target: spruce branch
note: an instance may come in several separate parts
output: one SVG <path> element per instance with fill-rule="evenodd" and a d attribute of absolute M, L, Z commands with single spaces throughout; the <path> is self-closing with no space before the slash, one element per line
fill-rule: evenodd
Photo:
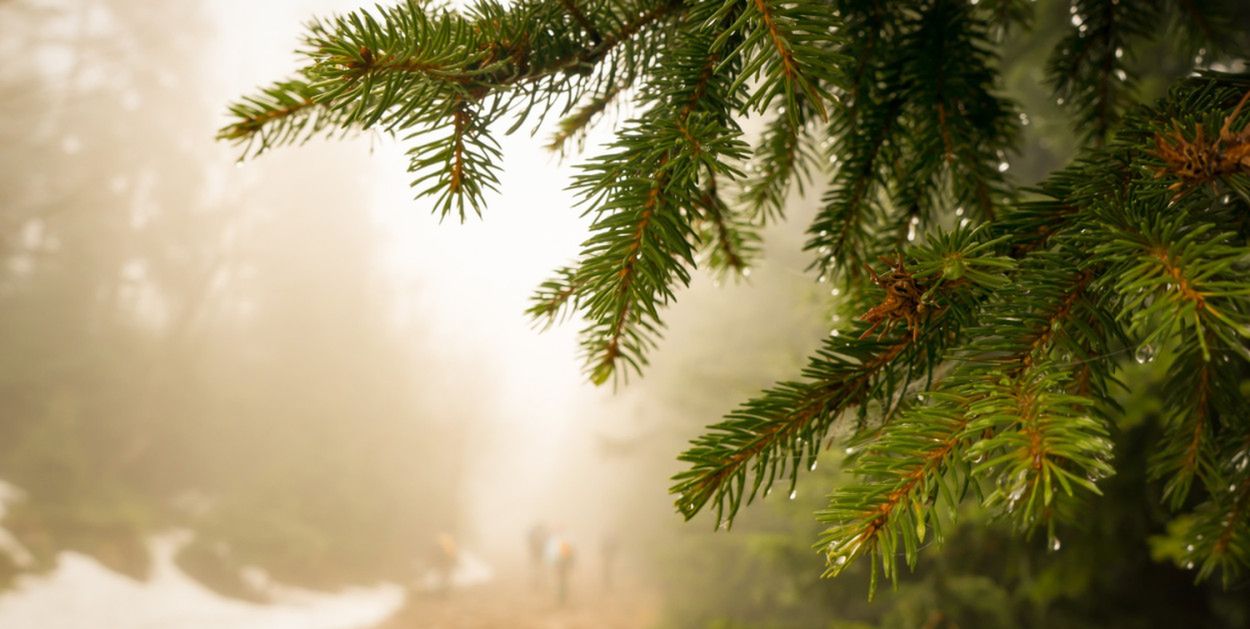
<path fill-rule="evenodd" d="M 968 468 L 960 456 L 966 441 L 974 437 L 969 430 L 972 419 L 969 409 L 970 400 L 958 395 L 936 390 L 927 394 L 928 403 L 910 409 L 853 461 L 855 468 L 866 480 L 836 491 L 826 508 L 816 514 L 820 520 L 831 524 L 816 545 L 827 557 L 825 576 L 833 577 L 840 574 L 862 556 L 869 556 L 872 564 L 870 599 L 876 587 L 879 564 L 884 577 L 893 581 L 897 576 L 897 556 L 903 553 L 909 565 L 914 565 L 920 544 L 931 527 L 940 536 L 940 526 L 932 508 L 939 500 L 951 513 L 957 507 L 967 482 Z"/>
<path fill-rule="evenodd" d="M 700 214 L 695 225 L 696 237 L 705 250 L 706 267 L 716 271 L 731 271 L 741 276 L 750 275 L 749 265 L 758 252 L 759 236 L 751 222 L 743 218 L 721 198 L 714 173 L 706 177 L 705 189 L 697 204 Z"/>
<path fill-rule="evenodd" d="M 762 223 L 783 218 L 788 193 L 793 186 L 801 196 L 815 171 L 824 171 L 821 159 L 823 152 L 817 147 L 810 130 L 817 122 L 816 110 L 806 104 L 806 98 L 796 98 L 795 107 L 797 111 L 793 117 L 784 111 L 775 116 L 765 127 L 751 163 L 747 168 L 748 178 L 742 185 L 740 200 L 746 204 L 755 222 Z"/>
<path fill-rule="evenodd" d="M 798 125 L 797 101 L 802 96 L 821 119 L 828 119 L 826 101 L 830 100 L 829 87 L 841 83 L 839 58 L 830 44 L 837 26 L 827 5 L 820 2 L 781 2 L 774 0 L 748 0 L 731 30 L 721 37 L 726 37 L 731 32 L 741 32 L 743 36 L 736 53 L 743 55 L 742 68 L 733 89 L 753 81 L 754 87 L 743 108 L 764 112 L 776 98 L 781 97 L 793 122 Z"/>
<path fill-rule="evenodd" d="M 586 33 L 592 43 L 598 44 L 602 42 L 603 38 L 598 29 L 592 22 L 587 15 L 580 10 L 577 5 L 576 0 L 560 0 L 561 3 L 575 21 Z"/>
<path fill-rule="evenodd" d="M 254 158 L 277 146 L 301 144 L 323 133 L 341 131 L 346 125 L 346 114 L 317 103 L 314 99 L 318 93 L 306 80 L 296 79 L 274 84 L 230 106 L 230 113 L 237 120 L 219 131 L 217 138 L 237 144 L 241 147 L 241 159 Z"/>
<path fill-rule="evenodd" d="M 1127 64 L 1137 40 L 1147 39 L 1161 18 L 1157 3 L 1151 0 L 1075 0 L 1070 7 L 1072 29 L 1056 47 L 1047 65 L 1047 77 L 1060 105 L 1071 109 L 1076 117 L 1075 124 L 1086 144 L 1101 145 L 1108 140 L 1124 110 L 1132 101 L 1137 78 Z"/>
<path fill-rule="evenodd" d="M 1217 136 L 1209 140 L 1205 136 L 1202 122 L 1195 124 L 1192 139 L 1182 132 L 1179 123 L 1174 122 L 1171 134 L 1155 134 L 1156 155 L 1164 163 L 1156 169 L 1156 177 L 1176 179 L 1169 187 L 1178 197 L 1194 187 L 1250 173 L 1250 127 L 1234 131 L 1243 108 L 1250 97 L 1248 90 L 1230 114 L 1225 118 Z"/>
<path fill-rule="evenodd" d="M 1199 345 L 1204 360 L 1210 360 L 1213 342 L 1247 356 L 1243 339 L 1250 335 L 1250 288 L 1245 285 L 1238 270 L 1245 264 L 1242 248 L 1234 244 L 1239 237 L 1210 223 L 1195 222 L 1187 210 L 1180 209 L 1164 212 L 1165 203 L 1161 198 L 1134 208 L 1105 210 L 1102 223 L 1104 242 L 1095 249 L 1095 254 L 1113 268 L 1107 276 L 1122 297 L 1121 316 L 1130 322 L 1133 331 L 1143 345 L 1156 345 L 1185 331 L 1189 341 Z"/>
<path fill-rule="evenodd" d="M 462 222 L 465 218 L 467 208 L 479 213 L 487 190 L 497 190 L 498 184 L 497 166 L 502 155 L 498 145 L 483 126 L 480 114 L 463 101 L 456 101 L 452 106 L 450 129 L 445 136 L 413 148 L 408 152 L 412 160 L 408 171 L 416 175 L 411 187 L 418 189 L 418 196 L 430 196 L 434 198 L 435 208 L 444 217 L 454 209 Z M 421 134 L 413 133 L 408 139 L 416 138 Z"/>
<path fill-rule="evenodd" d="M 423 144 L 412 151 L 413 171 L 429 171 L 438 155 L 449 162 L 421 195 L 436 195 L 435 210 L 445 215 L 454 209 L 464 218 L 466 206 L 480 214 L 483 191 L 493 187 L 495 176 L 488 166 L 497 156 L 496 145 L 485 129 L 504 111 L 527 95 L 530 102 L 520 113 L 519 124 L 539 101 L 548 106 L 556 95 L 573 102 L 612 77 L 586 79 L 587 73 L 610 59 L 611 70 L 631 74 L 633 65 L 645 62 L 645 56 L 621 54 L 622 48 L 680 12 L 680 2 L 646 2 L 620 8 L 604 7 L 618 27 L 601 35 L 597 28 L 579 36 L 559 27 L 570 15 L 561 4 L 534 0 L 508 9 L 485 0 L 470 7 L 466 15 L 432 8 L 413 0 L 387 8 L 356 12 L 310 26 L 305 53 L 311 64 L 300 73 L 307 79 L 279 84 L 231 108 L 235 119 L 218 136 L 244 146 L 245 156 L 254 156 L 274 146 L 302 141 L 327 130 L 353 131 L 379 126 L 390 132 L 452 126 L 451 141 Z M 542 47 L 534 47 L 530 35 L 546 31 L 557 36 Z M 424 184 L 430 177 L 419 176 L 413 186 Z"/>
<path fill-rule="evenodd" d="M 817 545 L 827 557 L 827 575 L 836 576 L 863 555 L 872 557 L 874 585 L 878 570 L 891 581 L 897 577 L 897 554 L 913 567 L 930 530 L 940 539 L 943 518 L 949 522 L 971 481 L 995 480 L 987 503 L 1015 516 L 1019 528 L 1027 530 L 1052 517 L 1057 497 L 1074 497 L 1074 485 L 1097 491 L 1093 481 L 1110 474 L 1110 446 L 1103 423 L 1088 416 L 1094 400 L 1064 392 L 1069 383 L 1062 367 L 1047 358 L 1061 332 L 1086 315 L 1080 307 L 1090 283 L 1090 272 L 1070 273 L 1058 257 L 1048 253 L 1023 261 L 1015 281 L 1029 287 L 1030 314 L 1023 313 L 1008 300 L 998 300 L 982 308 L 977 317 L 989 321 L 967 332 L 973 344 L 960 351 L 956 369 L 937 390 L 923 393 L 924 403 L 905 410 L 899 418 L 887 425 L 852 460 L 850 469 L 864 480 L 834 492 L 828 509 L 818 516 L 831 525 Z M 934 509 L 944 505 L 945 515 Z"/>
<path fill-rule="evenodd" d="M 679 457 L 691 467 L 673 478 L 678 510 L 689 520 L 711 501 L 716 505 L 718 522 L 731 521 L 744 501 L 750 504 L 761 489 L 767 492 L 778 478 L 788 476 L 793 490 L 801 464 L 811 465 L 836 421 L 847 412 L 858 408 L 863 419 L 871 402 L 886 410 L 898 403 L 899 383 L 927 374 L 941 359 L 945 345 L 956 336 L 980 294 L 999 284 L 1000 273 L 1011 264 L 993 253 L 997 243 L 985 240 L 977 230 L 958 230 L 949 234 L 937 234 L 930 243 L 911 249 L 912 267 L 923 285 L 930 287 L 924 300 L 934 304 L 912 329 L 872 338 L 873 328 L 864 322 L 826 339 L 820 351 L 811 358 L 801 381 L 782 382 L 747 403 L 710 428 Z M 890 291 L 884 290 L 881 303 L 890 303 Z"/>
<path fill-rule="evenodd" d="M 1220 470 L 1222 487 L 1210 494 L 1208 499 L 1198 506 L 1187 521 L 1182 535 L 1187 542 L 1187 567 L 1192 568 L 1198 562 L 1196 579 L 1207 579 L 1218 570 L 1221 574 L 1225 587 L 1229 587 L 1250 565 L 1250 478 L 1245 464 L 1234 464 L 1228 468 Z"/>
<path fill-rule="evenodd" d="M 1058 44 L 1046 71 L 1086 140 L 1079 156 L 1034 188 L 1017 193 L 1004 171 L 1019 140 L 1014 105 L 1001 94 L 995 40 L 1010 28 L 1028 28 L 1030 8 L 1018 0 L 887 2 L 876 0 L 633 0 L 609 3 L 574 0 L 479 1 L 460 12 L 408 0 L 316 23 L 309 29 L 300 73 L 237 104 L 220 138 L 240 144 L 246 157 L 317 136 L 376 130 L 408 139 L 414 187 L 443 213 L 479 211 L 498 179 L 497 123 L 539 126 L 549 114 L 561 118 L 552 146 L 571 147 L 614 101 L 628 99 L 640 114 L 625 123 L 605 151 L 581 164 L 572 187 L 591 227 L 576 261 L 540 286 L 528 311 L 541 326 L 578 314 L 586 372 L 598 384 L 640 372 L 664 327 L 662 312 L 700 266 L 747 274 L 762 225 L 783 217 L 787 194 L 821 175 L 829 184 L 807 236 L 818 269 L 847 292 L 840 308 L 859 317 L 828 336 L 797 379 L 779 383 L 739 407 L 690 444 L 671 490 L 687 519 L 714 504 L 720 525 L 787 476 L 793 496 L 799 472 L 842 435 L 856 448 L 847 465 L 857 480 L 832 492 L 821 546 L 832 576 L 866 555 L 876 576 L 897 577 L 899 556 L 913 567 L 926 540 L 939 538 L 970 491 L 1025 533 L 1074 520 L 1111 470 L 1110 426 L 1121 413 L 1115 394 L 1126 357 L 1168 356 L 1168 394 L 1149 475 L 1158 482 L 1201 580 L 1219 570 L 1227 580 L 1250 564 L 1250 427 L 1244 419 L 1250 329 L 1247 242 L 1250 237 L 1249 77 L 1205 71 L 1182 81 L 1153 106 L 1133 106 L 1132 48 L 1169 20 L 1190 23 L 1185 45 L 1218 38 L 1217 0 L 1165 6 L 1152 0 L 1076 0 L 1072 31 Z M 740 121 L 764 113 L 765 131 L 751 154 Z"/>
<path fill-rule="evenodd" d="M 531 297 L 531 305 L 526 312 L 536 324 L 545 329 L 563 321 L 579 308 L 579 299 L 584 283 L 578 279 L 576 268 L 572 266 L 565 266 L 556 270 L 555 277 L 542 283 Z"/>
<path fill-rule="evenodd" d="M 547 150 L 564 155 L 572 143 L 577 143 L 576 149 L 580 150 L 587 131 L 592 125 L 616 100 L 624 88 L 619 84 L 612 83 L 601 93 L 593 95 L 573 112 L 561 120 L 547 145 Z"/>
<path fill-rule="evenodd" d="M 1180 509 L 1189 496 L 1194 479 L 1210 479 L 1214 464 L 1211 442 L 1217 412 L 1213 397 L 1223 389 L 1214 382 L 1218 363 L 1203 359 L 1197 347 L 1188 346 L 1175 357 L 1166 381 L 1166 412 L 1165 429 L 1168 437 L 1163 441 L 1163 448 L 1151 457 L 1150 470 L 1152 478 L 1164 481 L 1162 496 L 1173 510 Z"/>
<path fill-rule="evenodd" d="M 935 214 L 930 206 L 936 191 L 947 188 L 954 204 L 965 209 L 969 219 L 992 220 L 997 214 L 996 206 L 1009 200 L 1010 190 L 1004 178 L 1006 153 L 1014 145 L 1018 119 L 1013 105 L 995 94 L 996 76 L 987 27 L 966 3 L 940 0 L 933 2 L 907 29 L 901 44 L 906 50 L 897 86 L 907 103 L 908 134 L 910 162 L 899 176 L 900 190 L 895 205 L 925 223 Z"/>
<path fill-rule="evenodd" d="M 1027 0 L 986 0 L 975 4 L 990 26 L 995 41 L 1001 41 L 1015 28 L 1029 28 L 1032 24 L 1034 16 L 1034 2 Z"/>
<path fill-rule="evenodd" d="M 742 143 L 721 128 L 727 105 L 735 97 L 726 89 L 727 79 L 715 71 L 726 50 L 709 36 L 692 39 L 689 45 L 672 52 L 668 64 L 685 72 L 656 87 L 656 105 L 645 125 L 641 120 L 631 122 L 614 143 L 615 150 L 585 165 L 574 184 L 589 212 L 596 214 L 591 237 L 584 245 L 578 274 L 587 279 L 586 314 L 590 322 L 583 332 L 583 350 L 592 382 L 601 384 L 616 374 L 620 360 L 639 372 L 645 361 L 644 353 L 653 345 L 661 324 L 658 307 L 674 298 L 672 285 L 689 283 L 689 268 L 693 266 L 693 226 L 681 215 L 702 198 L 705 177 L 731 172 L 727 162 L 739 160 L 744 153 Z"/>
<path fill-rule="evenodd" d="M 882 253 L 882 246 L 874 237 L 881 229 L 882 221 L 877 218 L 886 212 L 880 194 L 888 179 L 884 171 L 894 163 L 898 154 L 895 143 L 903 101 L 896 98 L 864 114 L 863 118 L 843 140 L 834 144 L 831 150 L 837 160 L 832 183 L 822 199 L 824 205 L 808 230 L 809 238 L 804 248 L 818 252 L 813 265 L 824 273 L 854 278 L 860 275 L 865 263 Z"/>

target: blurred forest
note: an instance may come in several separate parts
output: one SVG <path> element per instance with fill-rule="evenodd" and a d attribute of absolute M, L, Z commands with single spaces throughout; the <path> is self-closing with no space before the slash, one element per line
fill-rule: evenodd
<path fill-rule="evenodd" d="M 0 8 L 3 55 L 36 63 L 0 65 L 0 120 L 3 125 L 3 275 L 0 279 L 0 389 L 0 476 L 25 494 L 6 514 L 5 526 L 29 551 L 35 569 L 47 569 L 60 550 L 79 550 L 128 575 L 142 577 L 148 569 L 142 539 L 163 527 L 192 526 L 199 534 L 184 554 L 186 568 L 229 592 L 236 553 L 282 579 L 325 585 L 400 576 L 437 531 L 452 528 L 462 439 L 474 400 L 439 396 L 439 353 L 417 319 L 397 310 L 385 281 L 370 266 L 376 226 L 361 218 L 363 185 L 311 156 L 282 180 L 247 186 L 210 138 L 220 110 L 196 84 L 213 60 L 204 53 L 207 19 L 193 4 L 131 1 L 50 4 L 11 2 Z M 306 181 L 333 178 L 338 185 L 305 194 Z M 20 567 L 6 554 L 5 578 Z M 436 426 L 438 441 L 425 437 Z"/>
<path fill-rule="evenodd" d="M 0 587 L 12 586 L 20 574 L 52 571 L 63 550 L 86 554 L 119 573 L 142 580 L 151 573 L 150 537 L 175 528 L 194 532 L 177 557 L 181 568 L 223 596 L 262 601 L 266 595 L 243 578 L 243 567 L 260 567 L 276 581 L 329 591 L 350 584 L 411 581 L 427 568 L 430 546 L 441 532 L 472 539 L 472 531 L 493 530 L 498 538 L 479 544 L 521 548 L 528 522 L 467 506 L 483 434 L 497 431 L 490 392 L 507 378 L 430 325 L 443 296 L 429 283 L 396 280 L 380 262 L 386 226 L 368 217 L 378 184 L 370 169 L 317 149 L 284 153 L 284 168 L 236 169 L 230 150 L 211 141 L 225 104 L 208 84 L 218 69 L 212 46 L 233 43 L 207 2 L 0 0 L 0 341 Z M 655 602 L 655 624 L 672 628 L 1250 626 L 1250 583 L 1196 585 L 1162 537 L 1165 513 L 1140 480 L 1160 403 L 1157 394 L 1122 400 L 1127 412 L 1115 440 L 1126 473 L 1110 480 L 1093 519 L 1050 549 L 1040 537 L 1022 545 L 968 503 L 961 528 L 897 589 L 867 602 L 865 574 L 820 581 L 821 558 L 807 545 L 819 528 L 811 518 L 838 477 L 838 453 L 828 453 L 790 501 L 778 494 L 744 512 L 731 533 L 713 533 L 710 518 L 683 525 L 664 493 L 682 444 L 762 385 L 794 372 L 827 328 L 832 297 L 803 272 L 801 208 L 794 221 L 767 234 L 768 257 L 747 284 L 721 286 L 717 278 L 699 277 L 671 318 L 668 339 L 647 378 L 612 396 L 576 395 L 574 451 L 545 454 L 578 496 L 600 495 L 610 505 L 582 523 L 582 591 L 597 583 L 597 541 L 608 530 L 619 536 L 634 585 Z M 1014 176 L 1027 184 L 1068 159 L 1076 145 L 1037 70 L 1067 17 L 1067 2 L 1038 2 L 1036 30 L 1004 43 L 1007 87 L 1028 115 L 1028 149 L 1012 162 Z M 1142 98 L 1150 98 L 1191 66 L 1162 54 L 1142 59 Z M 550 426 L 535 423 L 513 447 L 520 461 Z M 1168 361 L 1158 360 L 1123 377 L 1160 380 Z M 535 211 L 515 195 L 508 212 Z"/>

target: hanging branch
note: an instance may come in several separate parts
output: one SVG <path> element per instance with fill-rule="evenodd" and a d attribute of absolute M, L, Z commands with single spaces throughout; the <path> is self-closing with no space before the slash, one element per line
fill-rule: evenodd
<path fill-rule="evenodd" d="M 672 489 L 679 511 L 689 520 L 710 501 L 716 504 L 718 522 L 732 520 L 743 501 L 750 503 L 762 487 L 766 493 L 778 477 L 789 476 L 792 491 L 801 465 L 811 465 L 834 423 L 846 412 L 856 408 L 866 413 L 871 401 L 888 408 L 900 392 L 896 383 L 926 373 L 941 360 L 944 347 L 956 334 L 983 292 L 999 285 L 999 274 L 1010 263 L 992 253 L 995 243 L 983 241 L 975 230 L 959 230 L 910 251 L 914 273 L 895 280 L 929 286 L 922 302 L 899 302 L 888 282 L 876 316 L 865 315 L 865 322 L 827 339 L 803 372 L 804 381 L 780 383 L 710 427 L 679 459 L 690 464 L 690 469 L 675 476 Z M 909 322 L 907 329 L 890 334 L 886 329 L 874 340 L 875 319 L 888 317 Z M 747 492 L 748 476 L 752 484 Z"/>
<path fill-rule="evenodd" d="M 620 16 L 610 6 L 602 9 L 620 26 L 607 34 L 575 35 L 557 27 L 569 18 L 566 8 L 557 3 L 533 1 L 506 9 L 486 2 L 472 6 L 468 15 L 430 9 L 413 0 L 392 7 L 354 13 L 312 26 L 305 45 L 311 64 L 300 73 L 306 80 L 281 83 L 231 108 L 236 121 L 221 130 L 218 137 L 245 146 L 245 156 L 255 156 L 278 145 L 304 141 L 327 130 L 346 131 L 381 127 L 389 132 L 417 129 L 409 138 L 446 125 L 452 127 L 451 140 L 426 143 L 410 151 L 413 172 L 433 169 L 439 156 L 452 162 L 441 168 L 448 174 L 422 190 L 421 195 L 436 195 L 435 208 L 441 215 L 456 210 L 463 219 L 467 207 L 480 214 L 484 192 L 496 184 L 497 145 L 485 129 L 528 90 L 530 102 L 522 111 L 518 125 L 538 102 L 550 107 L 555 96 L 575 102 L 585 92 L 602 92 L 598 85 L 615 81 L 614 74 L 635 74 L 634 64 L 645 63 L 650 56 L 621 54 L 622 46 L 647 36 L 680 11 L 680 3 L 669 1 L 626 6 Z M 528 38 L 539 31 L 561 34 L 537 49 Z M 420 176 L 413 186 L 424 185 L 430 177 Z M 596 77 L 595 67 L 606 68 Z"/>
<path fill-rule="evenodd" d="M 1057 45 L 1048 62 L 1046 70 L 1047 78 L 1061 106 L 1071 109 L 1076 117 L 1075 125 L 1086 143 L 1100 146 L 1108 140 L 1122 113 L 1131 102 L 1137 78 L 1127 64 L 1132 57 L 1131 46 L 1138 40 L 1146 39 L 1161 19 L 1157 3 L 1149 0 L 1073 0 L 1070 11 L 1072 28 L 1063 40 Z"/>
<path fill-rule="evenodd" d="M 1156 105 L 1133 107 L 1132 45 L 1184 21 L 1184 46 L 1212 46 L 1225 27 L 1208 2 L 1165 6 L 1152 0 L 1076 0 L 1070 15 L 1073 27 L 1047 63 L 1048 78 L 1073 116 L 1086 145 L 1071 163 L 1019 197 L 1007 179 L 1007 157 L 1019 142 L 1013 104 L 1001 95 L 994 40 L 1009 29 L 1028 27 L 1030 9 L 1020 0 L 885 2 L 881 0 L 632 0 L 621 2 L 478 0 L 459 12 L 410 0 L 313 24 L 305 40 L 306 66 L 295 76 L 237 104 L 219 137 L 242 145 L 245 157 L 319 136 L 375 130 L 409 139 L 413 186 L 443 214 L 479 212 L 498 180 L 500 151 L 491 131 L 508 119 L 510 132 L 560 116 L 554 146 L 568 147 L 618 99 L 637 111 L 602 152 L 582 164 L 572 186 L 591 227 L 577 260 L 540 286 L 528 311 L 541 326 L 578 314 L 587 375 L 598 384 L 641 371 L 664 326 L 662 312 L 703 263 L 715 271 L 747 274 L 763 224 L 783 218 L 787 195 L 820 172 L 830 183 L 807 235 L 815 267 L 838 282 L 843 312 L 859 312 L 855 323 L 834 329 L 799 377 L 766 390 L 693 440 L 671 490 L 687 519 L 712 504 L 726 526 L 743 506 L 787 476 L 794 496 L 799 472 L 838 436 L 850 440 L 852 482 L 836 488 L 821 518 L 830 526 L 820 545 L 832 576 L 867 555 L 876 574 L 896 578 L 898 556 L 912 566 L 929 538 L 939 539 L 968 489 L 988 497 L 986 509 L 1027 533 L 1043 527 L 1055 546 L 1058 528 L 1078 517 L 1113 467 L 1108 428 L 1122 411 L 1115 404 L 1124 361 L 1168 357 L 1168 394 L 1149 471 L 1176 515 L 1168 534 L 1180 565 L 1229 579 L 1250 564 L 1250 439 L 1244 390 L 1250 374 L 1250 257 L 1246 253 L 1250 223 L 1250 76 L 1202 71 L 1180 82 Z M 740 121 L 764 114 L 764 132 L 751 158 Z"/>

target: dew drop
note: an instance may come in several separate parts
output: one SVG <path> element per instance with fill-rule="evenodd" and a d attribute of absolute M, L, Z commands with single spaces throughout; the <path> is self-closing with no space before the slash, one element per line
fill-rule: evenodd
<path fill-rule="evenodd" d="M 1192 544 L 1188 544 L 1185 551 L 1193 553 L 1196 547 Z"/>
<path fill-rule="evenodd" d="M 797 497 L 797 490 L 792 490 L 789 495 L 789 500 L 795 500 Z"/>
<path fill-rule="evenodd" d="M 809 471 L 815 471 L 817 468 L 817 461 L 813 460 L 809 466 Z"/>
<path fill-rule="evenodd" d="M 854 447 L 848 447 L 846 448 L 845 449 L 845 454 L 848 456 L 852 455 L 856 452 Z"/>
<path fill-rule="evenodd" d="M 836 561 L 837 566 L 842 566 L 846 564 L 847 560 L 847 558 L 844 554 L 843 556 L 839 556 Z"/>
<path fill-rule="evenodd" d="M 741 274 L 745 277 L 750 277 L 752 272 L 751 268 L 747 267 L 742 270 Z"/>
<path fill-rule="evenodd" d="M 841 332 L 837 329 L 832 329 L 830 332 L 830 336 L 833 337 L 839 337 Z"/>
<path fill-rule="evenodd" d="M 1013 505 L 1017 502 L 1022 498 L 1026 488 L 1025 484 L 1020 484 L 1012 490 L 1009 496 L 1009 502 Z"/>
<path fill-rule="evenodd" d="M 1061 542 L 1056 536 L 1051 543 L 1050 548 L 1052 552 L 1058 552 L 1061 548 Z"/>
<path fill-rule="evenodd" d="M 1009 162 L 1003 161 L 998 164 L 997 169 L 1000 173 L 1008 171 L 1010 167 Z"/>
<path fill-rule="evenodd" d="M 1146 364 L 1152 362 L 1155 357 L 1155 349 L 1151 344 L 1145 343 L 1138 348 L 1134 357 L 1137 363 L 1142 364 Z"/>
<path fill-rule="evenodd" d="M 965 212 L 965 209 L 961 206 L 955 210 L 955 215 L 958 216 L 963 216 Z"/>
<path fill-rule="evenodd" d="M 1190 561 L 1185 564 L 1185 569 L 1190 570 L 1194 569 L 1195 565 L 1193 561 Z"/>
<path fill-rule="evenodd" d="M 831 291 L 831 295 L 836 297 L 840 295 L 841 293 L 840 288 L 833 288 Z"/>
<path fill-rule="evenodd" d="M 1233 456 L 1232 461 L 1237 472 L 1245 471 L 1250 463 L 1250 449 L 1243 449 Z"/>

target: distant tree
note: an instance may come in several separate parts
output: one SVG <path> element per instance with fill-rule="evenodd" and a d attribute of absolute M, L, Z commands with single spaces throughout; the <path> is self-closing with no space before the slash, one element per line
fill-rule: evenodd
<path fill-rule="evenodd" d="M 6 508 L 2 524 L 31 554 L 30 564 L 0 554 L 0 586 L 21 572 L 51 569 L 62 551 L 78 551 L 136 579 L 150 571 L 149 537 L 176 527 L 195 534 L 179 558 L 182 567 L 224 593 L 248 597 L 238 569 L 256 565 L 283 582 L 322 586 L 411 577 L 438 531 L 458 528 L 457 493 L 464 468 L 461 443 L 477 410 L 474 400 L 432 400 L 444 385 L 433 368 L 423 379 L 410 376 L 427 365 L 413 352 L 433 341 L 419 310 L 398 317 L 389 298 L 393 287 L 376 266 L 378 227 L 328 206 L 312 213 L 299 195 L 260 199 L 262 185 L 218 185 L 234 167 L 221 161 L 212 140 L 195 135 L 215 118 L 203 75 L 213 35 L 204 5 L 152 5 L 141 0 L 88 0 L 72 3 L 0 3 L 0 42 L 46 63 L 0 64 L 0 191 L 0 264 L 0 477 L 25 495 Z M 336 206 L 368 203 L 355 187 L 345 185 L 316 195 Z M 309 155 L 300 168 L 331 167 Z M 429 465 L 443 470 L 437 478 L 422 473 Z M 310 241 L 325 255 L 306 255 Z"/>
<path fill-rule="evenodd" d="M 730 413 L 680 457 L 690 467 L 675 478 L 676 507 L 688 518 L 709 506 L 727 526 L 742 506 L 784 481 L 789 494 L 826 444 L 845 439 L 852 480 L 839 484 L 819 518 L 828 525 L 818 545 L 833 576 L 867 556 L 873 576 L 897 577 L 899 558 L 913 568 L 926 541 L 945 537 L 963 501 L 973 495 L 1022 533 L 1045 530 L 1048 546 L 1059 547 L 1059 528 L 1091 517 L 1107 478 L 1116 472 L 1112 436 L 1123 416 L 1113 393 L 1139 386 L 1121 379 L 1125 362 L 1169 364 L 1149 474 L 1175 517 L 1176 563 L 1230 584 L 1250 563 L 1250 427 L 1246 414 L 1250 290 L 1246 285 L 1250 196 L 1250 75 L 1227 72 L 1244 68 L 1246 35 L 1236 2 L 1077 1 L 1069 5 L 1070 26 L 1042 69 L 1058 104 L 1068 111 L 1083 147 L 1078 157 L 1034 187 L 1019 190 L 1007 175 L 1026 118 L 1001 91 L 997 41 L 1028 29 L 1032 3 L 1017 1 L 694 0 L 473 2 L 462 12 L 414 0 L 313 23 L 303 48 L 306 64 L 298 74 L 238 103 L 220 137 L 241 144 L 247 157 L 318 135 L 377 129 L 409 138 L 414 185 L 442 215 L 480 212 L 498 181 L 498 150 L 491 124 L 506 120 L 512 130 L 561 116 L 555 145 L 570 141 L 618 100 L 630 99 L 639 111 L 572 181 L 592 227 L 578 260 L 539 288 L 531 313 L 548 322 L 576 311 L 586 320 L 582 345 L 589 379 L 599 384 L 641 371 L 663 327 L 661 312 L 699 264 L 721 273 L 749 274 L 760 227 L 784 218 L 790 189 L 824 185 L 823 204 L 809 230 L 813 275 L 842 298 L 842 317 L 798 379 L 781 383 Z M 1161 32 L 1176 56 L 1205 66 L 1151 106 L 1134 106 L 1136 53 Z M 742 120 L 763 115 L 764 130 L 754 149 L 746 144 Z"/>

